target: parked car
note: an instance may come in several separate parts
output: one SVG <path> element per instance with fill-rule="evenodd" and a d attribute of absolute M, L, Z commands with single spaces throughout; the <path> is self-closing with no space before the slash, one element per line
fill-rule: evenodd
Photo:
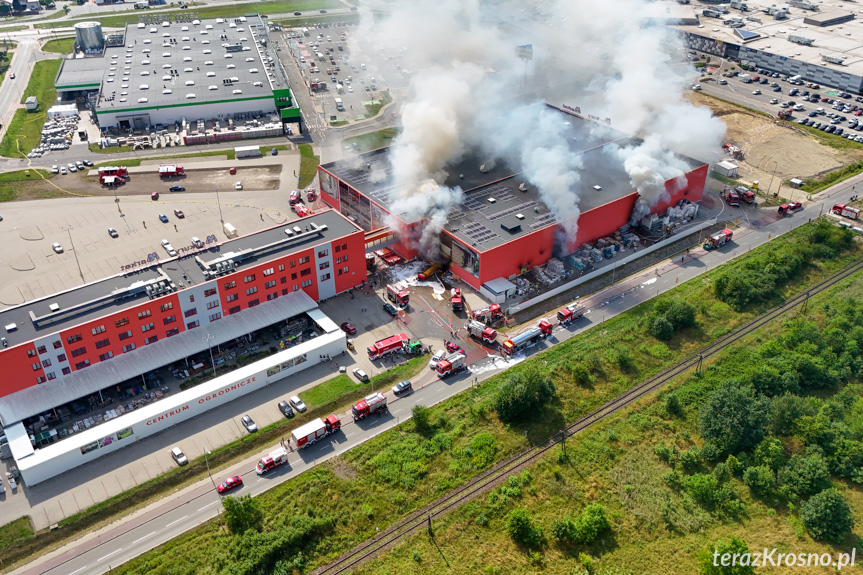
<path fill-rule="evenodd" d="M 231 175 L 235 175 L 237 170 L 236 169 L 235 167 L 230 167 L 229 170 L 229 174 Z"/>
<path fill-rule="evenodd" d="M 257 427 L 255 422 L 253 420 L 249 415 L 244 415 L 241 419 L 243 425 L 249 433 L 253 433 L 257 431 Z"/>
<path fill-rule="evenodd" d="M 445 354 L 446 354 L 446 350 L 442 349 L 435 352 L 435 353 L 430 360 L 428 365 L 430 369 L 435 369 L 439 361 L 444 358 Z"/>
<path fill-rule="evenodd" d="M 217 490 L 220 494 L 241 486 L 243 485 L 243 479 L 239 476 L 234 476 L 228 478 L 222 483 L 217 486 Z"/>
<path fill-rule="evenodd" d="M 285 401 L 281 401 L 277 404 L 280 411 L 284 416 L 289 418 L 294 416 L 294 412 L 288 402 Z"/>
<path fill-rule="evenodd" d="M 305 412 L 307 408 L 304 402 L 296 395 L 289 397 L 289 401 L 291 406 L 299 412 Z"/>
<path fill-rule="evenodd" d="M 365 382 L 369 381 L 369 377 L 363 370 L 359 368 L 355 368 L 352 372 L 355 377 L 361 382 Z"/>
<path fill-rule="evenodd" d="M 184 218 L 184 214 L 182 210 L 178 209 L 174 209 L 174 214 L 177 218 L 182 219 Z"/>
<path fill-rule="evenodd" d="M 168 217 L 164 214 L 159 214 L 158 218 L 159 218 L 160 221 L 164 223 L 168 223 Z"/>
<path fill-rule="evenodd" d="M 60 169 L 60 173 L 61 175 L 65 175 L 67 174 L 67 170 L 65 166 L 61 166 Z"/>
<path fill-rule="evenodd" d="M 178 447 L 174 447 L 171 451 L 171 455 L 174 460 L 178 465 L 182 466 L 187 464 L 188 460 L 186 456 L 182 450 Z"/>
<path fill-rule="evenodd" d="M 173 185 L 169 187 L 169 191 L 172 192 L 178 192 L 185 191 L 185 187 L 181 185 Z"/>
<path fill-rule="evenodd" d="M 198 248 L 202 248 L 204 247 L 204 243 L 197 237 L 192 237 L 191 240 L 193 245 Z"/>
<path fill-rule="evenodd" d="M 77 172 L 77 167 L 72 163 L 68 163 L 67 166 L 68 170 L 71 172 Z"/>
<path fill-rule="evenodd" d="M 396 317 L 398 313 L 396 309 L 396 308 L 389 303 L 384 303 L 382 307 L 386 312 L 392 316 Z"/>
<path fill-rule="evenodd" d="M 117 238 L 118 236 L 117 230 L 109 226 L 108 230 L 109 236 L 113 238 Z"/>
<path fill-rule="evenodd" d="M 401 381 L 392 388 L 393 393 L 397 396 L 408 392 L 412 391 L 412 385 L 411 381 Z"/>
<path fill-rule="evenodd" d="M 60 170 L 59 169 L 58 165 L 53 165 L 51 169 L 51 172 L 54 174 L 58 174 Z"/>
<path fill-rule="evenodd" d="M 52 244 L 52 248 L 54 252 L 58 253 L 63 253 L 63 248 L 60 244 L 56 242 Z"/>
<path fill-rule="evenodd" d="M 343 322 L 340 326 L 342 330 L 351 335 L 353 335 L 357 333 L 357 331 L 356 327 L 352 324 L 348 322 Z"/>
<path fill-rule="evenodd" d="M 239 182 L 239 181 L 235 183 L 235 189 L 238 190 L 243 190 L 243 186 L 242 182 Z"/>
<path fill-rule="evenodd" d="M 177 255 L 177 252 L 166 238 L 161 241 L 161 244 L 168 254 L 172 257 Z"/>

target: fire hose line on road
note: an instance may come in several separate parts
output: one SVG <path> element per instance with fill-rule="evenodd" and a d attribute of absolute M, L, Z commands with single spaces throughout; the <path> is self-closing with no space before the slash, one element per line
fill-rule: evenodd
<path fill-rule="evenodd" d="M 626 392 L 554 434 L 543 442 L 512 456 L 484 472 L 467 484 L 458 488 L 412 514 L 406 519 L 375 537 L 361 544 L 331 563 L 315 571 L 313 575 L 335 575 L 355 568 L 378 553 L 421 528 L 430 527 L 432 518 L 439 517 L 465 503 L 474 497 L 504 481 L 507 477 L 545 454 L 560 442 L 617 412 L 689 370 L 700 367 L 702 361 L 718 353 L 771 321 L 780 317 L 806 302 L 808 298 L 829 288 L 863 269 L 863 260 L 858 260 L 805 292 L 786 301 L 715 341 L 697 353 L 664 370 L 655 376 L 636 385 Z"/>

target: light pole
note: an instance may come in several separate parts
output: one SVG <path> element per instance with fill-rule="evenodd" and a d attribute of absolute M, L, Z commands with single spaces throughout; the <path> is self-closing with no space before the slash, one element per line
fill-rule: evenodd
<path fill-rule="evenodd" d="M 220 202 L 219 191 L 216 187 L 217 203 L 220 215 L 220 221 L 222 224 L 224 229 L 224 221 L 221 208 Z"/>
<path fill-rule="evenodd" d="M 775 162 L 775 163 L 773 172 L 770 184 L 768 188 L 768 192 L 769 194 L 772 190 L 772 184 L 775 177 L 775 174 L 778 167 L 778 161 Z M 781 184 L 780 187 L 781 189 Z"/>
<path fill-rule="evenodd" d="M 205 450 L 204 454 L 205 456 L 205 461 L 207 468 L 208 472 L 208 476 L 209 476 L 214 487 L 216 489 L 216 485 L 214 480 L 211 474 L 208 462 L 208 456 L 212 454 L 209 450 Z"/>
<path fill-rule="evenodd" d="M 205 337 L 201 336 L 202 341 L 206 339 L 208 346 L 211 359 L 211 365 L 213 369 L 214 377 L 216 377 L 216 367 L 214 363 L 212 351 L 212 347 L 210 341 L 215 338 L 208 333 Z"/>
<path fill-rule="evenodd" d="M 76 262 L 82 282 L 84 281 L 83 273 L 77 256 L 77 252 L 75 250 L 74 245 L 71 234 L 71 226 L 63 229 L 67 231 L 70 241 L 70 246 L 71 244 L 73 254 L 75 258 Z"/>

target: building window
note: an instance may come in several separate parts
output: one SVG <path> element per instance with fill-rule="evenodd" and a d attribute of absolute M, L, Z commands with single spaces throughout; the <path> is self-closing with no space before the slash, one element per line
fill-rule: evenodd
<path fill-rule="evenodd" d="M 300 289 L 298 285 L 294 284 L 293 287 L 293 291 L 295 292 L 300 290 L 298 289 Z"/>
<path fill-rule="evenodd" d="M 283 288 L 281 293 L 283 294 L 281 295 L 286 295 L 290 292 L 289 291 L 287 288 Z"/>
<path fill-rule="evenodd" d="M 62 347 L 62 343 L 58 340 L 53 342 L 53 347 L 54 349 L 58 349 Z"/>
<path fill-rule="evenodd" d="M 190 303 L 193 303 L 195 301 L 195 297 L 192 293 L 191 295 L 190 293 L 189 298 Z"/>
<path fill-rule="evenodd" d="M 280 264 L 278 267 L 278 271 L 284 271 L 285 267 L 284 264 Z"/>
<path fill-rule="evenodd" d="M 45 376 L 38 376 L 37 379 L 37 384 L 41 384 L 45 382 L 46 381 Z"/>
<path fill-rule="evenodd" d="M 341 247 L 342 247 L 342 250 L 346 250 L 347 248 L 347 243 L 343 243 Z"/>
<path fill-rule="evenodd" d="M 287 283 L 287 278 L 286 276 L 282 276 L 280 279 L 280 283 L 284 284 Z"/>
<path fill-rule="evenodd" d="M 259 303 L 259 299 L 253 299 L 255 300 L 250 300 L 248 303 L 248 308 L 251 308 L 257 306 Z"/>
<path fill-rule="evenodd" d="M 217 291 L 216 288 L 212 288 L 205 290 L 204 294 L 205 296 L 206 297 L 210 297 L 214 295 L 216 295 Z"/>
<path fill-rule="evenodd" d="M 327 274 L 322 274 L 320 277 L 320 281 L 327 281 L 331 278 L 331 274 L 329 273 L 325 273 Z"/>
<path fill-rule="evenodd" d="M 263 274 L 264 276 L 268 276 L 273 274 L 274 272 L 274 268 L 269 268 L 265 270 L 264 269 Z"/>
<path fill-rule="evenodd" d="M 48 380 L 52 380 L 56 378 L 56 376 L 54 372 L 48 372 L 46 375 Z"/>
<path fill-rule="evenodd" d="M 131 330 L 130 330 L 123 333 L 119 334 L 119 340 L 124 340 L 132 336 L 132 334 Z"/>
<path fill-rule="evenodd" d="M 73 357 L 77 357 L 85 353 L 86 353 L 86 347 L 82 347 L 71 351 L 71 356 Z"/>
<path fill-rule="evenodd" d="M 102 326 L 98 326 L 100 327 L 93 328 L 92 331 L 92 335 L 97 335 L 104 332 L 106 327 Z"/>
<path fill-rule="evenodd" d="M 235 300 L 238 298 L 238 294 L 230 294 L 232 295 L 228 295 L 226 299 L 226 302 L 230 302 Z"/>
<path fill-rule="evenodd" d="M 305 256 L 300 258 L 299 257 L 298 263 L 301 265 L 309 262 L 310 258 L 309 256 Z"/>
<path fill-rule="evenodd" d="M 75 364 L 76 368 L 76 370 L 81 370 L 89 366 L 90 364 L 89 360 L 85 360 L 83 361 Z"/>
<path fill-rule="evenodd" d="M 233 314 L 238 313 L 241 309 L 241 307 L 239 306 L 234 306 L 236 307 L 231 307 L 228 311 L 229 314 Z"/>
<path fill-rule="evenodd" d="M 173 308 L 173 304 L 171 301 L 160 306 L 161 311 L 164 312 L 171 310 Z"/>
<path fill-rule="evenodd" d="M 176 317 L 177 316 L 174 315 L 166 317 L 163 320 L 163 325 L 167 325 L 175 322 L 176 321 Z"/>
<path fill-rule="evenodd" d="M 67 338 L 67 343 L 70 344 L 80 341 L 81 341 L 82 337 L 81 334 L 75 334 Z"/>
<path fill-rule="evenodd" d="M 148 310 L 144 310 L 144 311 L 138 313 L 137 315 L 138 319 L 143 319 L 150 316 L 152 311 Z"/>
<path fill-rule="evenodd" d="M 46 346 L 39 346 L 37 349 L 38 354 L 45 354 L 47 351 Z"/>
<path fill-rule="evenodd" d="M 212 322 L 221 319 L 222 315 L 220 311 L 216 313 L 212 314 L 209 317 L 209 321 Z"/>
<path fill-rule="evenodd" d="M 336 264 L 340 264 L 341 262 L 341 257 L 337 257 L 335 261 Z"/>
<path fill-rule="evenodd" d="M 109 338 L 108 338 L 95 342 L 95 347 L 98 349 L 106 346 L 109 345 Z"/>
<path fill-rule="evenodd" d="M 276 283 L 276 280 L 273 280 L 266 282 L 264 287 L 267 289 L 274 287 L 275 287 Z"/>
<path fill-rule="evenodd" d="M 227 290 L 232 289 L 236 287 L 236 281 L 231 281 L 224 284 L 224 288 Z"/>
<path fill-rule="evenodd" d="M 105 353 L 100 355 L 100 361 L 105 361 L 112 358 L 113 356 L 113 352 L 109 351 Z"/>
<path fill-rule="evenodd" d="M 135 349 L 136 345 L 133 343 L 123 346 L 122 351 L 125 353 L 129 352 Z"/>
<path fill-rule="evenodd" d="M 321 262 L 319 265 L 319 270 L 321 270 L 328 269 L 330 266 L 330 262 L 328 261 L 324 261 L 326 262 Z"/>
<path fill-rule="evenodd" d="M 178 334 L 179 332 L 179 328 L 172 328 L 166 332 L 166 337 L 170 337 Z"/>
<path fill-rule="evenodd" d="M 328 256 L 329 254 L 329 250 L 327 249 L 323 249 L 325 250 L 320 250 L 317 255 L 319 258 L 323 258 Z"/>
<path fill-rule="evenodd" d="M 129 323 L 129 319 L 127 317 L 119 320 L 115 321 L 115 327 L 119 328 L 120 327 L 127 325 Z"/>
<path fill-rule="evenodd" d="M 347 262 L 348 260 L 348 256 L 347 254 L 342 257 L 342 262 Z"/>
<path fill-rule="evenodd" d="M 71 368 L 67 367 L 63 367 L 62 369 L 62 373 L 63 375 L 67 375 L 71 373 Z"/>
<path fill-rule="evenodd" d="M 148 345 L 157 341 L 158 341 L 158 337 L 157 335 L 153 335 L 145 340 L 145 344 Z"/>
<path fill-rule="evenodd" d="M 184 316 L 188 318 L 197 314 L 197 312 L 196 308 L 191 308 L 184 313 Z"/>
<path fill-rule="evenodd" d="M 296 261 L 292 260 L 290 262 L 290 267 L 292 268 L 296 267 Z"/>
<path fill-rule="evenodd" d="M 41 365 L 39 363 L 35 363 L 31 366 L 33 370 L 34 371 L 38 371 L 41 369 Z"/>
<path fill-rule="evenodd" d="M 208 310 L 211 309 L 218 307 L 220 305 L 219 301 L 212 301 L 207 303 L 207 308 Z"/>
<path fill-rule="evenodd" d="M 292 273 L 291 275 L 291 279 L 294 280 L 296 280 L 298 276 L 297 273 Z"/>
<path fill-rule="evenodd" d="M 341 248 L 341 246 L 340 245 L 336 245 L 334 248 L 334 252 L 336 253 L 340 252 Z"/>
<path fill-rule="evenodd" d="M 29 349 L 27 352 L 28 357 L 35 357 L 37 354 L 35 349 Z"/>
<path fill-rule="evenodd" d="M 198 320 L 197 320 L 187 323 L 187 329 L 190 330 L 195 328 L 199 326 L 200 325 Z"/>
<path fill-rule="evenodd" d="M 267 295 L 267 301 L 270 301 L 275 299 L 278 297 L 278 293 L 276 292 L 274 292 Z"/>
<path fill-rule="evenodd" d="M 154 329 L 154 323 L 150 323 L 145 325 L 141 326 L 141 330 L 143 334 Z"/>
<path fill-rule="evenodd" d="M 67 361 L 66 354 L 61 354 L 57 356 L 57 360 L 63 362 Z"/>
<path fill-rule="evenodd" d="M 246 276 L 244 279 L 244 283 L 248 283 L 255 280 L 255 274 L 251 274 L 253 275 Z"/>
<path fill-rule="evenodd" d="M 304 288 L 309 287 L 313 284 L 312 280 L 307 280 L 302 283 L 302 287 Z"/>
<path fill-rule="evenodd" d="M 49 359 L 47 359 L 42 361 L 42 366 L 45 367 L 49 367 L 51 364 L 51 360 Z"/>
<path fill-rule="evenodd" d="M 248 289 L 247 288 L 246 293 L 247 295 L 251 295 L 258 292 L 257 287 L 253 287 Z"/>
<path fill-rule="evenodd" d="M 311 269 L 307 269 L 309 268 L 301 270 L 300 275 L 301 277 L 310 275 L 311 273 Z"/>

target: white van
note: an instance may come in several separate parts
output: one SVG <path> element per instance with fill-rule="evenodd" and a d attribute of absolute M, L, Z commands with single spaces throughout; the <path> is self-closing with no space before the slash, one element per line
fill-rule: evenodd
<path fill-rule="evenodd" d="M 183 452 L 179 447 L 174 447 L 171 451 L 171 455 L 172 457 L 178 465 L 182 466 L 187 464 L 188 460 L 186 456 Z"/>

